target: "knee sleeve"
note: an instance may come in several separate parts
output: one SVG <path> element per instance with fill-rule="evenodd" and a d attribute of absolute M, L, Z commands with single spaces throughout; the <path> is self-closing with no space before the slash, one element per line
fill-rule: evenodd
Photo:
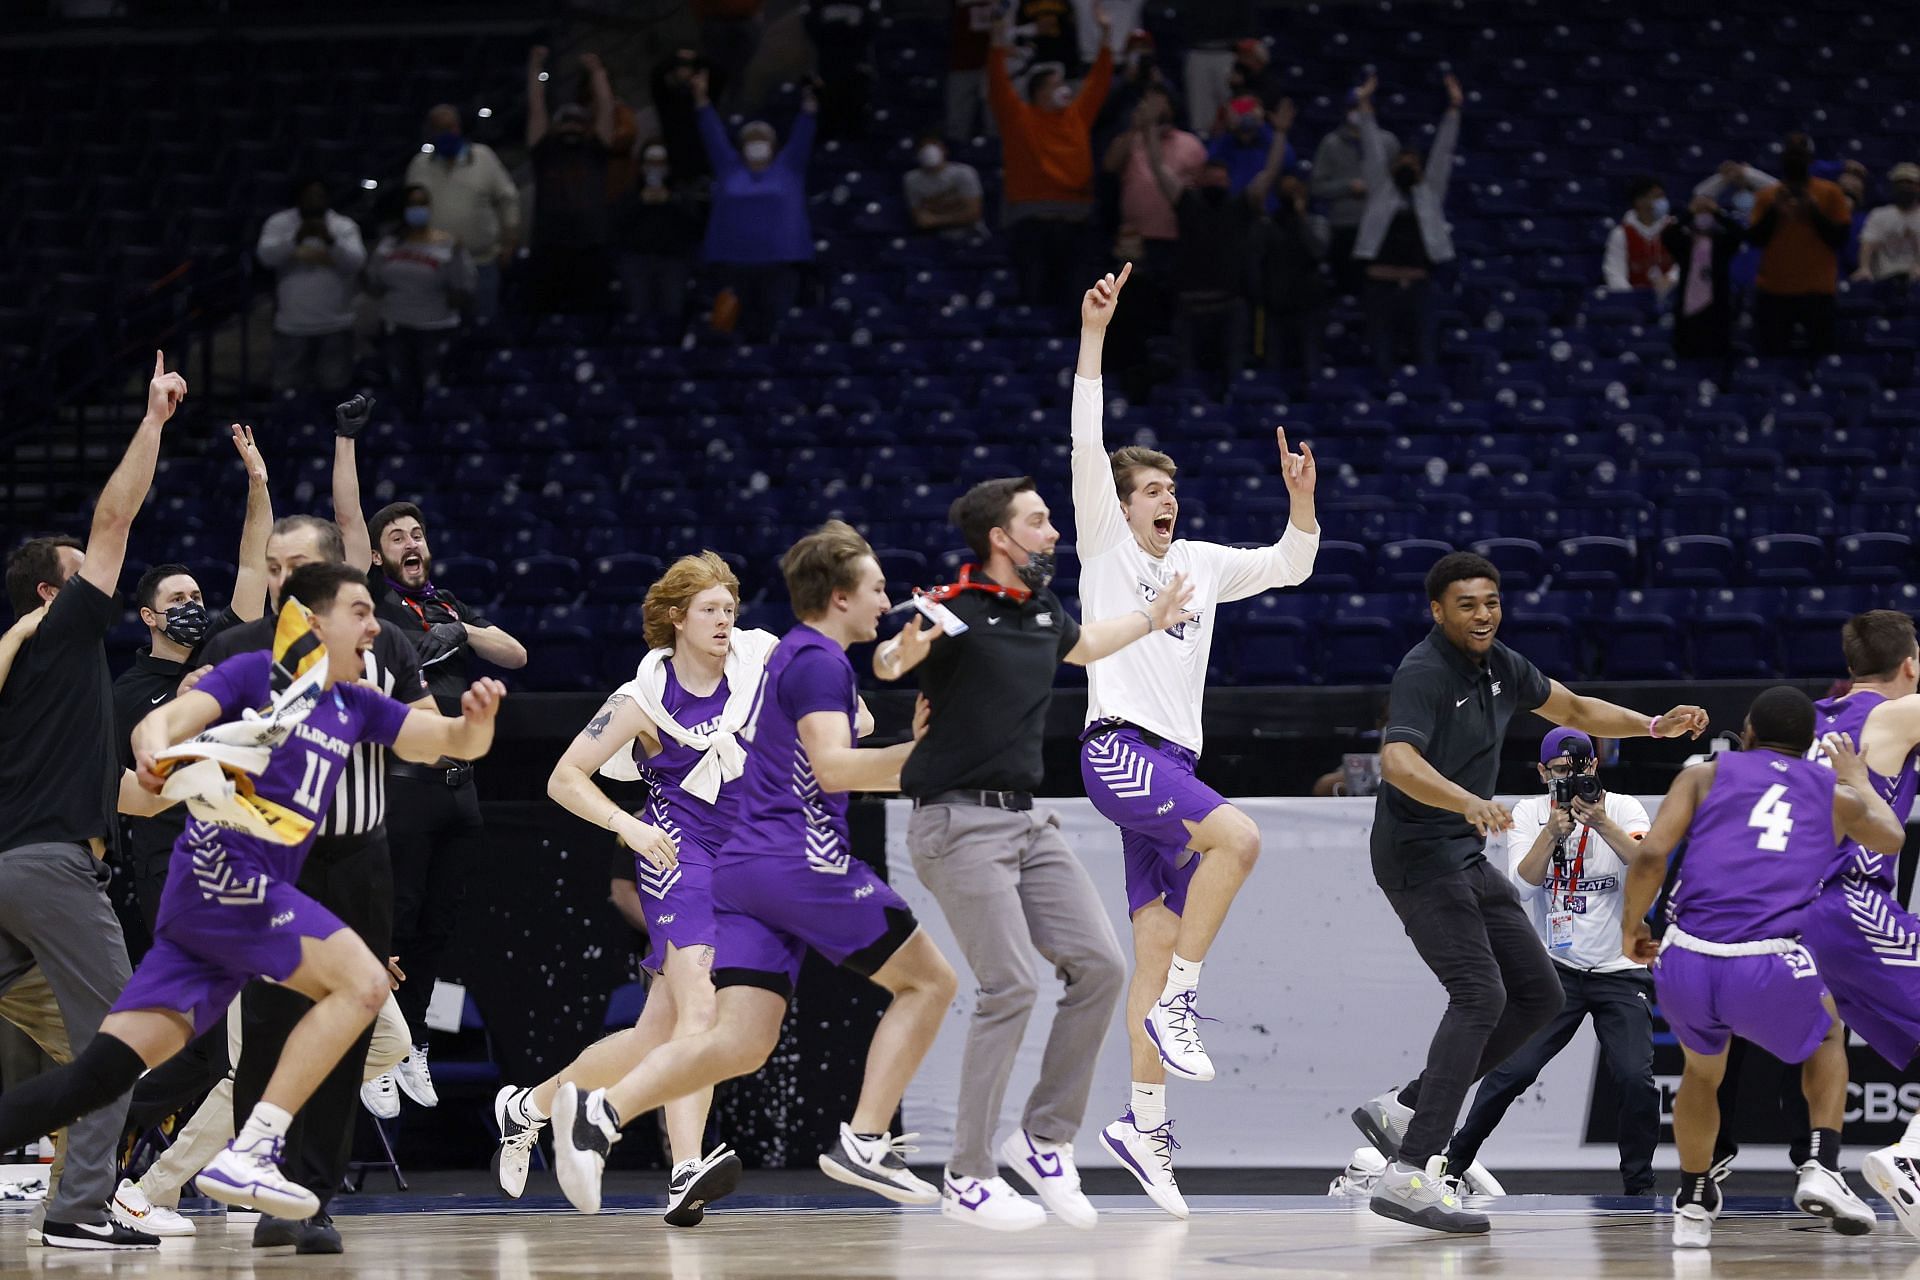
<path fill-rule="evenodd" d="M 72 1062 L 7 1091 L 0 1099 L 0 1149 L 10 1149 L 58 1129 L 128 1093 L 146 1068 L 138 1054 L 126 1043 L 108 1034 L 96 1034 Z"/>

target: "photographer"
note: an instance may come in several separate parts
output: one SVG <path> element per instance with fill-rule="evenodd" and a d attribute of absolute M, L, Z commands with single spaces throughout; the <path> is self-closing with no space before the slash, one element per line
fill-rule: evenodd
<path fill-rule="evenodd" d="M 1559 1015 L 1503 1065 L 1484 1078 L 1449 1150 L 1449 1167 L 1465 1170 L 1515 1099 L 1529 1088 L 1589 1015 L 1619 1096 L 1618 1141 L 1625 1195 L 1652 1195 L 1655 1180 L 1651 1161 L 1659 1136 L 1659 1093 L 1653 1081 L 1652 979 L 1645 968 L 1621 952 L 1620 938 L 1624 861 L 1651 826 L 1646 810 L 1635 797 L 1606 792 L 1600 785 L 1592 741 L 1577 730 L 1555 729 L 1542 741 L 1540 775 L 1549 791 L 1516 803 L 1504 846 L 1511 877 L 1553 959 L 1566 999 Z"/>

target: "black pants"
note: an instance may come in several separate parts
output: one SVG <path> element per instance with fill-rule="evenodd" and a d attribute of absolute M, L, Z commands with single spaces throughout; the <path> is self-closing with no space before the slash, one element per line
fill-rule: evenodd
<path fill-rule="evenodd" d="M 227 1030 L 224 1018 L 165 1062 L 145 1073 L 134 1088 L 128 1115 L 128 1128 L 138 1134 L 158 1124 L 168 1116 L 190 1111 L 228 1074 Z"/>
<path fill-rule="evenodd" d="M 1338 289 L 1344 295 L 1354 295 L 1359 293 L 1364 282 L 1364 264 L 1352 257 L 1359 227 L 1357 223 L 1350 226 L 1332 228 L 1330 232 L 1327 259 Z"/>
<path fill-rule="evenodd" d="M 1483 860 L 1409 889 L 1385 889 L 1386 895 L 1421 957 L 1446 989 L 1449 1003 L 1431 1044 L 1425 1070 L 1399 1096 L 1417 1111 L 1402 1145 L 1402 1161 L 1418 1166 L 1445 1150 L 1470 1085 L 1514 1054 L 1558 1013 L 1563 1001 L 1561 985 L 1532 921 L 1505 876 Z"/>
<path fill-rule="evenodd" d="M 1793 354 L 1797 350 L 1810 355 L 1828 354 L 1835 350 L 1837 307 L 1835 294 L 1778 295 L 1761 292 L 1756 294 L 1754 305 L 1755 341 L 1760 354 L 1773 356 Z"/>
<path fill-rule="evenodd" d="M 386 833 L 378 829 L 365 835 L 317 838 L 296 886 L 354 930 L 382 962 L 388 956 L 393 924 L 393 884 Z M 324 1209 L 340 1186 L 350 1159 L 358 1095 L 372 1033 L 371 1022 L 294 1118 L 287 1135 L 284 1168 L 288 1177 L 315 1194 Z M 261 1098 L 293 1028 L 314 1004 L 307 997 L 275 984 L 254 981 L 242 994 L 242 1053 L 235 1071 L 234 1102 L 236 1131 L 245 1122 Z"/>
<path fill-rule="evenodd" d="M 1659 1139 L 1660 1095 L 1653 1079 L 1652 977 L 1643 968 L 1606 974 L 1555 965 L 1566 1000 L 1558 1016 L 1503 1064 L 1485 1076 L 1448 1150 L 1450 1170 L 1465 1170 L 1513 1102 L 1535 1082 L 1546 1065 L 1566 1047 L 1585 1018 L 1591 1014 L 1605 1065 L 1620 1095 L 1618 1142 L 1623 1188 L 1627 1195 L 1651 1194 L 1656 1182 L 1651 1161 Z"/>
<path fill-rule="evenodd" d="M 1375 368 L 1383 376 L 1390 376 L 1404 364 L 1430 370 L 1436 364 L 1433 281 L 1429 278 L 1404 282 L 1366 279 L 1362 293 L 1367 340 Z"/>
<path fill-rule="evenodd" d="M 1093 256 L 1089 243 L 1096 232 L 1088 218 L 1074 220 L 1048 216 L 1033 216 L 1018 219 L 1007 227 L 1006 233 L 1023 303 L 1040 306 L 1059 306 L 1078 298 L 1091 280 L 1088 266 Z"/>
<path fill-rule="evenodd" d="M 465 786 L 450 788 L 440 781 L 390 775 L 388 779 L 388 838 L 392 847 L 394 950 L 407 977 L 395 996 L 417 1043 L 426 1042 L 425 1014 L 449 942 L 453 934 L 469 872 L 483 852 L 483 827 L 477 794 L 469 770 Z"/>

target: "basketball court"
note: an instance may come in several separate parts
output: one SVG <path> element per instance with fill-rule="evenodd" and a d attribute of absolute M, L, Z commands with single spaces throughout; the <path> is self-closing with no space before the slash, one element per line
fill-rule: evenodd
<path fill-rule="evenodd" d="M 1378 1218 L 1363 1203 L 1322 1196 L 1192 1196 L 1193 1218 L 1176 1222 L 1135 1196 L 1094 1196 L 1102 1225 L 1085 1234 L 1053 1221 L 1034 1231 L 1000 1236 L 943 1220 L 937 1210 L 881 1207 L 868 1197 L 738 1195 L 692 1230 L 664 1228 L 657 1197 L 612 1197 L 607 1212 L 584 1218 L 554 1195 L 505 1204 L 494 1197 L 414 1195 L 344 1196 L 335 1205 L 348 1252 L 340 1257 L 297 1257 L 290 1248 L 256 1250 L 249 1245 L 254 1215 L 197 1216 L 198 1238 L 166 1242 L 158 1254 L 99 1256 L 24 1246 L 24 1204 L 0 1205 L 0 1276 L 111 1272 L 149 1277 L 319 1274 L 376 1278 L 584 1276 L 608 1274 L 666 1280 L 743 1280 L 771 1276 L 962 1278 L 984 1276 L 1068 1280 L 1267 1274 L 1325 1277 L 1501 1277 L 1505 1280 L 1717 1276 L 1752 1278 L 1920 1277 L 1920 1245 L 1885 1216 L 1869 1237 L 1840 1238 L 1782 1199 L 1730 1196 L 1710 1251 L 1674 1252 L 1667 1239 L 1670 1220 L 1638 1201 L 1570 1196 L 1515 1196 L 1473 1201 L 1492 1214 L 1493 1232 L 1481 1237 L 1436 1236 Z"/>

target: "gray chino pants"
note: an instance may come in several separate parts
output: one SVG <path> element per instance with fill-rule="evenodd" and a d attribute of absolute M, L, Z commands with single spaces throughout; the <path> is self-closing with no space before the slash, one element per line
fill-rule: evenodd
<path fill-rule="evenodd" d="M 1125 959 L 1091 878 L 1061 836 L 1057 817 L 1043 811 L 1022 812 L 955 804 L 917 807 L 910 820 L 907 843 L 920 879 L 938 900 L 979 986 L 964 1052 L 953 1155 L 948 1166 L 957 1175 L 991 1179 L 998 1172 L 993 1139 L 1016 1054 L 1038 992 L 1042 957 L 1065 983 L 1043 1059 L 1039 1081 L 1024 1110 L 1023 1129 L 1049 1143 L 1071 1142 L 1084 1121 L 1096 1060 L 1127 981 Z"/>

